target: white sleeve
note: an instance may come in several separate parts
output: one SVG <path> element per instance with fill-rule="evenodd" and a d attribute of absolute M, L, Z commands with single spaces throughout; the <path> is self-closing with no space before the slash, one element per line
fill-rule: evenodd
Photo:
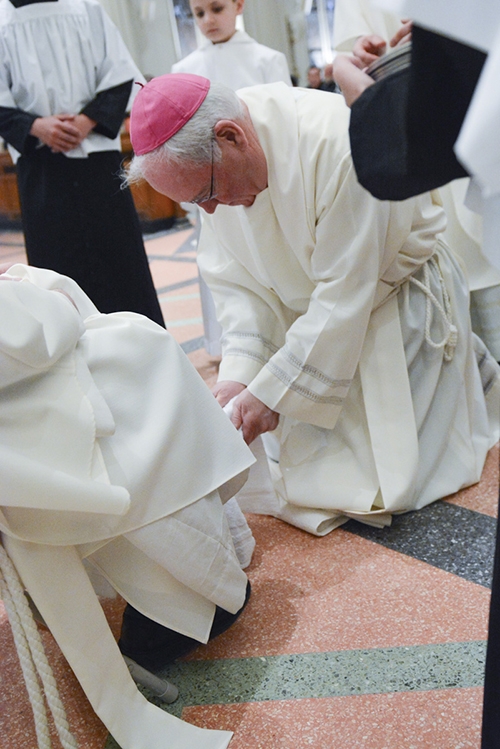
<path fill-rule="evenodd" d="M 217 318 L 223 329 L 222 347 L 223 356 L 219 369 L 219 380 L 232 380 L 247 385 L 254 379 L 273 354 L 283 345 L 287 326 L 286 311 L 276 295 L 257 281 L 251 274 L 216 237 L 206 218 L 203 225 L 198 248 L 198 264 L 203 277 L 209 286 L 215 302 Z"/>
<path fill-rule="evenodd" d="M 387 237 L 390 213 L 389 204 L 377 201 L 358 185 L 352 165 L 333 194 L 334 177 L 324 196 L 324 205 L 318 216 L 315 247 L 312 260 L 315 287 L 306 312 L 297 318 L 287 331 L 285 344 L 273 356 L 249 386 L 249 390 L 270 408 L 304 422 L 333 430 L 357 367 L 381 271 L 381 261 Z"/>
<path fill-rule="evenodd" d="M 438 234 L 445 227 L 443 210 L 433 203 L 430 193 L 402 202 L 378 201 L 359 185 L 349 155 L 342 161 L 343 173 L 341 179 L 334 178 L 319 197 L 315 244 L 312 259 L 312 280 L 315 286 L 306 311 L 291 324 L 286 333 L 285 345 L 278 350 L 249 385 L 249 390 L 270 408 L 301 421 L 333 430 L 358 366 L 373 308 L 380 299 L 379 292 L 383 288 L 383 297 L 412 273 L 434 253 Z"/>
<path fill-rule="evenodd" d="M 362 0 L 336 0 L 334 11 L 333 36 L 333 47 L 336 51 L 345 52 L 351 52 L 355 42 L 358 37 L 374 33 L 363 13 L 362 6 Z"/>
<path fill-rule="evenodd" d="M 381 36 L 387 43 L 401 27 L 401 18 L 414 17 L 410 15 L 395 15 L 383 12 L 376 7 L 368 0 L 336 0 L 334 12 L 334 31 L 333 46 L 336 51 L 351 52 L 355 42 L 360 36 L 375 34 Z"/>

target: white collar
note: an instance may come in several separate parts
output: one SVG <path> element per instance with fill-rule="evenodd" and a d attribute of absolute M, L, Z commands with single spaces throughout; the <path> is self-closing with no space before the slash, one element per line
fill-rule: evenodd
<path fill-rule="evenodd" d="M 247 33 L 240 30 L 236 30 L 236 31 L 230 39 L 225 42 L 214 43 L 209 40 L 205 38 L 200 48 L 204 49 L 212 47 L 223 47 L 227 45 L 235 44 L 250 43 L 254 41 Z"/>

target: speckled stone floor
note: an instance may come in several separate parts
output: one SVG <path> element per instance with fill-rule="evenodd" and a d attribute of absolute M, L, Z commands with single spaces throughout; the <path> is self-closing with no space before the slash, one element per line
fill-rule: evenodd
<path fill-rule="evenodd" d="M 161 673 L 179 686 L 180 698 L 167 710 L 197 725 L 234 731 L 231 749 L 479 749 L 482 689 L 489 594 L 499 483 L 498 447 L 491 450 L 480 483 L 420 511 L 396 518 L 391 528 L 376 530 L 352 521 L 324 538 L 316 538 L 269 517 L 248 516 L 258 545 L 248 572 L 254 591 L 245 612 L 227 633 Z M 192 229 L 185 224 L 164 234 L 147 238 L 147 250 L 167 326 L 209 385 L 216 379 L 217 361 L 205 354 Z M 30 710 L 5 613 L 0 603 L 0 749 L 36 749 L 36 742 Z M 49 633 L 42 634 L 80 749 L 116 749 L 117 745 L 97 719 Z M 0 234 L 0 261 L 24 259 L 22 234 Z M 113 631 L 118 634 L 123 600 L 102 601 Z"/>

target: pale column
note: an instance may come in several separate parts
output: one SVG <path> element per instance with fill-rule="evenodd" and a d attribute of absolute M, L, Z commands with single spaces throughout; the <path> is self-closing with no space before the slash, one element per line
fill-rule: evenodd
<path fill-rule="evenodd" d="M 302 0 L 249 0 L 245 3 L 244 14 L 245 31 L 260 43 L 282 52 L 286 55 L 289 67 L 291 73 L 299 76 L 300 82 L 304 82 L 308 64 L 307 39 Z"/>
<path fill-rule="evenodd" d="M 180 57 L 178 38 L 173 9 L 173 0 L 98 0 L 118 28 L 137 65 L 145 76 L 157 76 L 169 72 L 172 66 Z"/>

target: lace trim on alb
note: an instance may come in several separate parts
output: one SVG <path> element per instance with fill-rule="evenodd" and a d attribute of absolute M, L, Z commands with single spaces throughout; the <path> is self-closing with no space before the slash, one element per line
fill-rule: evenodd
<path fill-rule="evenodd" d="M 312 366 L 302 362 L 289 350 L 287 346 L 284 346 L 281 351 L 285 359 L 291 364 L 302 372 L 309 375 L 330 387 L 348 387 L 352 380 L 338 380 L 330 378 L 322 371 Z"/>
<path fill-rule="evenodd" d="M 303 386 L 293 382 L 291 377 L 273 362 L 268 362 L 267 366 L 271 373 L 287 386 L 288 389 L 295 392 L 304 397 L 316 403 L 321 404 L 335 405 L 342 406 L 344 399 L 337 396 L 323 396 L 316 393 Z"/>

